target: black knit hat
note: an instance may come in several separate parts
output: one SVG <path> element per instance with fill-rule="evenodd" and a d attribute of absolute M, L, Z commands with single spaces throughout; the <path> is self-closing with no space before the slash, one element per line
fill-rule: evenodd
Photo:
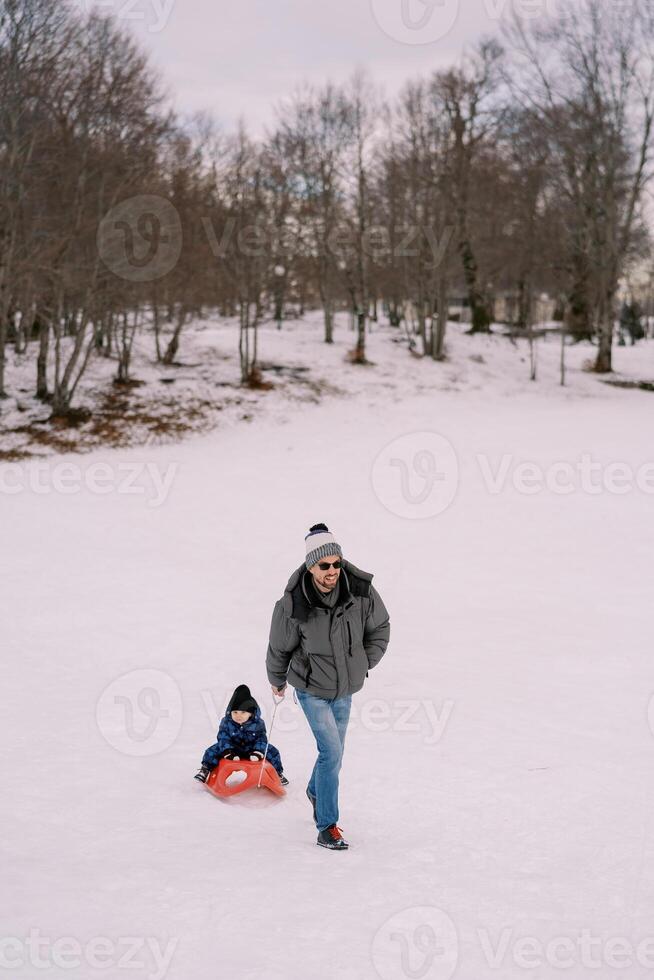
<path fill-rule="evenodd" d="M 236 688 L 228 705 L 227 710 L 228 714 L 235 710 L 246 711 L 254 714 L 258 708 L 258 704 L 251 694 L 248 686 L 243 684 Z"/>

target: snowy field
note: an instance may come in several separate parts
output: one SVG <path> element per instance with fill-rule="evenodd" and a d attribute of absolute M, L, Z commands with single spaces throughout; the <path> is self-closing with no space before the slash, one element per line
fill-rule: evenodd
<path fill-rule="evenodd" d="M 0 465 L 3 551 L 2 876 L 4 897 L 0 976 L 178 980 L 367 980 L 585 977 L 635 979 L 654 976 L 654 737 L 647 717 L 651 695 L 654 472 L 651 393 L 610 388 L 580 369 L 591 348 L 571 350 L 569 388 L 558 388 L 556 339 L 541 343 L 540 381 L 529 383 L 525 346 L 452 332 L 450 362 L 440 366 L 414 359 L 381 329 L 368 340 L 376 370 L 342 365 L 352 336 L 342 329 L 332 351 L 319 345 L 319 323 L 311 336 L 298 324 L 263 337 L 263 357 L 283 364 L 321 358 L 310 370 L 345 394 L 297 404 L 284 390 L 260 393 L 251 423 L 225 424 L 185 441 Z M 220 802 L 192 779 L 235 684 L 248 682 L 269 723 L 273 704 L 263 669 L 270 615 L 290 573 L 303 560 L 303 536 L 315 521 L 326 521 L 355 565 L 372 572 L 391 615 L 391 641 L 387 655 L 355 699 L 342 772 L 340 824 L 352 846 L 346 854 L 317 849 L 305 785 L 316 754 L 307 725 L 289 694 L 277 714 L 272 740 L 280 749 L 291 785 L 282 801 L 263 790 Z M 615 351 L 623 377 L 654 377 L 653 343 Z M 203 340 L 230 349 L 234 338 L 208 325 Z"/>
<path fill-rule="evenodd" d="M 406 331 L 375 323 L 368 339 L 368 354 L 376 369 L 362 369 L 345 361 L 345 354 L 356 343 L 345 313 L 336 314 L 335 344 L 325 346 L 322 312 L 309 310 L 304 318 L 284 321 L 282 331 L 270 320 L 259 326 L 259 367 L 266 390 L 243 388 L 240 383 L 238 322 L 235 318 L 197 320 L 185 327 L 177 360 L 171 367 L 156 362 L 152 332 L 144 330 L 135 337 L 130 375 L 134 387 L 117 387 L 111 383 L 117 372 L 117 359 L 93 355 L 76 394 L 73 409 L 87 411 L 91 417 L 68 426 L 49 422 L 51 408 L 34 398 L 36 368 L 34 344 L 23 355 L 8 347 L 7 387 L 9 398 L 0 403 L 0 461 L 103 448 L 173 443 L 193 432 L 204 432 L 264 417 L 285 420 L 299 408 L 332 397 L 394 398 L 404 399 L 410 392 L 492 390 L 503 397 L 531 389 L 528 343 L 520 339 L 513 344 L 501 334 L 505 328 L 497 325 L 495 336 L 466 336 L 467 326 L 450 322 L 447 334 L 447 361 L 439 364 L 409 354 Z M 654 382 L 654 344 L 645 341 L 634 348 L 615 348 L 615 370 L 619 379 Z M 582 344 L 566 348 L 567 382 L 572 393 L 586 395 L 602 388 L 602 381 L 582 369 L 596 358 L 596 348 Z M 560 339 L 553 335 L 537 341 L 538 387 L 543 390 L 559 389 Z M 51 350 L 50 387 L 55 373 Z"/>

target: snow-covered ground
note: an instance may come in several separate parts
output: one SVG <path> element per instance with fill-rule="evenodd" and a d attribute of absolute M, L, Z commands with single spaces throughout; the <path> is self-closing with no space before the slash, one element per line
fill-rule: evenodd
<path fill-rule="evenodd" d="M 342 330 L 332 351 L 296 324 L 262 336 L 264 360 L 301 365 L 319 357 L 311 371 L 347 394 L 297 406 L 284 391 L 260 392 L 252 424 L 225 424 L 187 441 L 0 465 L 3 552 L 2 879 L 4 896 L 0 970 L 10 978 L 135 976 L 174 980 L 374 980 L 556 977 L 645 978 L 654 971 L 653 735 L 650 727 L 654 476 L 650 393 L 612 389 L 579 369 L 590 349 L 570 351 L 570 386 L 558 388 L 556 339 L 541 343 L 540 382 L 529 383 L 525 349 L 498 338 L 469 338 L 452 329 L 450 362 L 441 366 L 411 358 L 383 329 L 370 337 L 371 369 L 342 364 L 351 336 Z M 318 848 L 304 789 L 316 753 L 303 716 L 289 696 L 278 711 L 272 741 L 280 748 L 291 785 L 283 801 L 262 790 L 221 802 L 191 779 L 236 683 L 248 682 L 270 722 L 272 703 L 263 666 L 270 615 L 291 571 L 302 562 L 305 529 L 320 519 L 329 523 L 353 563 L 371 571 L 391 614 L 392 644 L 355 702 L 342 773 L 341 824 L 352 847 L 341 855 Z M 615 351 L 624 376 L 654 377 L 652 343 Z M 205 328 L 206 344 L 227 344 L 219 328 Z"/>
<path fill-rule="evenodd" d="M 115 358 L 93 357 L 76 393 L 74 408 L 90 411 L 89 418 L 72 425 L 48 422 L 52 409 L 34 398 L 36 349 L 18 355 L 8 347 L 7 389 L 10 397 L 0 403 L 0 460 L 74 451 L 84 452 L 103 446 L 130 446 L 162 444 L 217 427 L 224 428 L 261 417 L 283 419 L 293 417 L 299 407 L 335 397 L 404 398 L 412 392 L 487 390 L 505 397 L 532 388 L 527 341 L 509 342 L 498 325 L 494 336 L 467 337 L 465 324 L 449 323 L 447 341 L 448 360 L 440 364 L 409 354 L 405 331 L 374 324 L 367 345 L 375 367 L 363 368 L 348 363 L 344 356 L 355 344 L 346 313 L 337 314 L 334 345 L 324 345 L 322 312 L 310 310 L 302 320 L 285 320 L 281 331 L 269 320 L 259 327 L 259 364 L 266 391 L 241 387 L 238 357 L 238 326 L 235 319 L 194 320 L 183 333 L 177 365 L 168 367 L 155 362 L 153 335 L 145 330 L 134 341 L 131 374 L 135 387 L 115 387 L 112 382 L 118 368 Z M 616 379 L 654 381 L 654 343 L 642 342 L 635 347 L 615 348 Z M 582 344 L 566 348 L 567 382 L 573 394 L 588 395 L 602 389 L 603 381 L 583 369 L 596 358 L 593 346 Z M 538 385 L 543 393 L 559 388 L 560 340 L 554 334 L 538 341 Z"/>

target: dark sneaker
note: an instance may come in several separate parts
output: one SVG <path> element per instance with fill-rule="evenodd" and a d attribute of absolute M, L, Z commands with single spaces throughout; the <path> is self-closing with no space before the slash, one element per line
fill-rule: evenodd
<path fill-rule="evenodd" d="M 211 772 L 211 770 L 203 764 L 195 775 L 194 778 L 205 784 Z"/>
<path fill-rule="evenodd" d="M 308 787 L 306 790 L 306 794 L 312 805 L 313 811 L 313 819 L 317 824 L 316 805 L 316 798 L 310 793 Z"/>
<path fill-rule="evenodd" d="M 280 779 L 282 786 L 286 786 L 289 785 L 289 781 L 284 774 L 280 774 Z"/>
<path fill-rule="evenodd" d="M 343 837 L 340 828 L 333 824 L 332 826 L 320 832 L 317 839 L 317 845 L 336 850 L 344 850 L 349 848 L 349 844 Z"/>

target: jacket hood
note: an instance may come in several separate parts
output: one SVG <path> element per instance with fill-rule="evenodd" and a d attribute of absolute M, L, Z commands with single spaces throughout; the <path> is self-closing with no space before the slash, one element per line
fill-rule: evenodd
<path fill-rule="evenodd" d="M 286 607 L 290 615 L 301 621 L 306 621 L 310 610 L 316 604 L 311 595 L 311 590 L 306 587 L 310 574 L 304 563 L 291 574 L 286 586 L 284 596 Z M 345 603 L 352 595 L 369 596 L 373 574 L 359 569 L 350 562 L 343 559 L 343 567 L 339 581 L 341 590 L 339 601 Z"/>

